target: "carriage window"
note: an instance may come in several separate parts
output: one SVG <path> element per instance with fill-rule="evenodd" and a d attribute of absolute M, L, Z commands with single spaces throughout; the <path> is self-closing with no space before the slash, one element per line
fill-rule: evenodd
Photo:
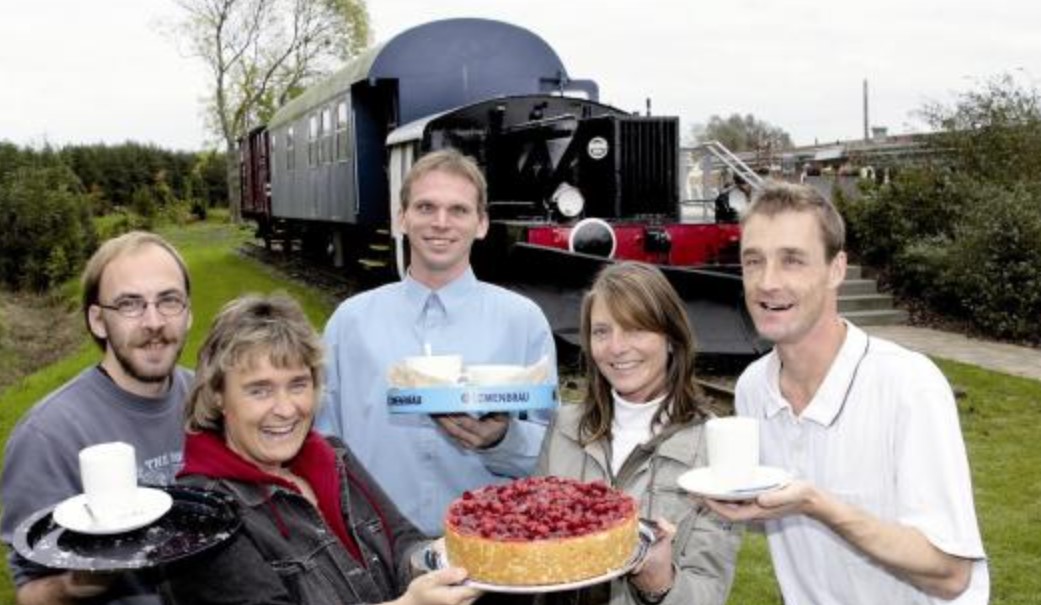
<path fill-rule="evenodd" d="M 343 160 L 347 159 L 349 146 L 348 135 L 348 117 L 347 104 L 345 100 L 340 100 L 337 105 L 335 142 L 336 146 L 336 160 Z"/>
<path fill-rule="evenodd" d="M 333 135 L 331 107 L 324 107 L 321 113 L 321 129 L 320 136 L 321 140 L 320 147 L 320 163 L 332 163 L 332 139 Z"/>
<path fill-rule="evenodd" d="M 312 167 L 316 165 L 318 161 L 318 147 L 319 125 L 317 114 L 311 114 L 309 121 L 308 152 L 308 165 Z"/>
<path fill-rule="evenodd" d="M 289 126 L 286 133 L 285 141 L 286 165 L 287 170 L 295 170 L 294 139 L 294 127 Z"/>

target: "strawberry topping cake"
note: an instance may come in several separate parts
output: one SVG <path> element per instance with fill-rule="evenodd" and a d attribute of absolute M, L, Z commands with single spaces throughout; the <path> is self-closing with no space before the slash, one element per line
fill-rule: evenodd
<path fill-rule="evenodd" d="M 602 575 L 624 566 L 633 553 L 638 541 L 637 505 L 630 496 L 601 482 L 586 483 L 571 479 L 550 476 L 527 478 L 466 492 L 449 506 L 445 521 L 445 548 L 450 565 L 467 568 L 471 578 L 479 581 L 507 585 L 535 585 L 568 583 Z"/>

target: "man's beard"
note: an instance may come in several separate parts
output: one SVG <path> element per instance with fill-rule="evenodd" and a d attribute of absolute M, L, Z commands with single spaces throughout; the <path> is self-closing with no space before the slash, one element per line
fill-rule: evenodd
<path fill-rule="evenodd" d="M 153 384 L 165 382 L 171 375 L 179 357 L 184 345 L 183 340 L 177 349 L 169 366 L 165 369 L 149 370 L 142 368 L 135 364 L 128 352 L 138 346 L 127 344 L 116 346 L 110 340 L 109 344 L 112 348 L 113 354 L 125 374 L 140 382 Z M 160 334 L 158 337 L 167 345 L 171 341 Z M 144 342 L 155 340 L 156 337 L 149 337 Z"/>

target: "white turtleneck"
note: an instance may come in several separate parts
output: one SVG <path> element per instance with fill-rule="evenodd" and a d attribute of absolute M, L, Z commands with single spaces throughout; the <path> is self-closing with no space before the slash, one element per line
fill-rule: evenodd
<path fill-rule="evenodd" d="M 612 437 L 611 448 L 612 456 L 611 463 L 612 473 L 617 473 L 626 459 L 636 446 L 650 440 L 653 435 L 651 423 L 652 418 L 667 395 L 642 403 L 633 403 L 625 400 L 612 390 L 613 406 Z"/>

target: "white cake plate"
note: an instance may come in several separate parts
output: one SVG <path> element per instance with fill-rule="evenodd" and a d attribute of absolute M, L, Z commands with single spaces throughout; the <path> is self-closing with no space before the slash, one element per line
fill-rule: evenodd
<path fill-rule="evenodd" d="M 628 573 L 640 563 L 646 555 L 649 547 L 656 539 L 654 529 L 642 521 L 639 528 L 639 539 L 632 555 L 623 566 L 601 575 L 567 583 L 536 585 L 511 585 L 497 584 L 468 579 L 462 584 L 488 592 L 519 594 L 532 594 L 574 590 L 602 583 Z M 438 539 L 422 550 L 421 564 L 415 565 L 421 569 L 434 570 L 442 569 L 451 566 L 444 548 L 444 539 Z"/>

